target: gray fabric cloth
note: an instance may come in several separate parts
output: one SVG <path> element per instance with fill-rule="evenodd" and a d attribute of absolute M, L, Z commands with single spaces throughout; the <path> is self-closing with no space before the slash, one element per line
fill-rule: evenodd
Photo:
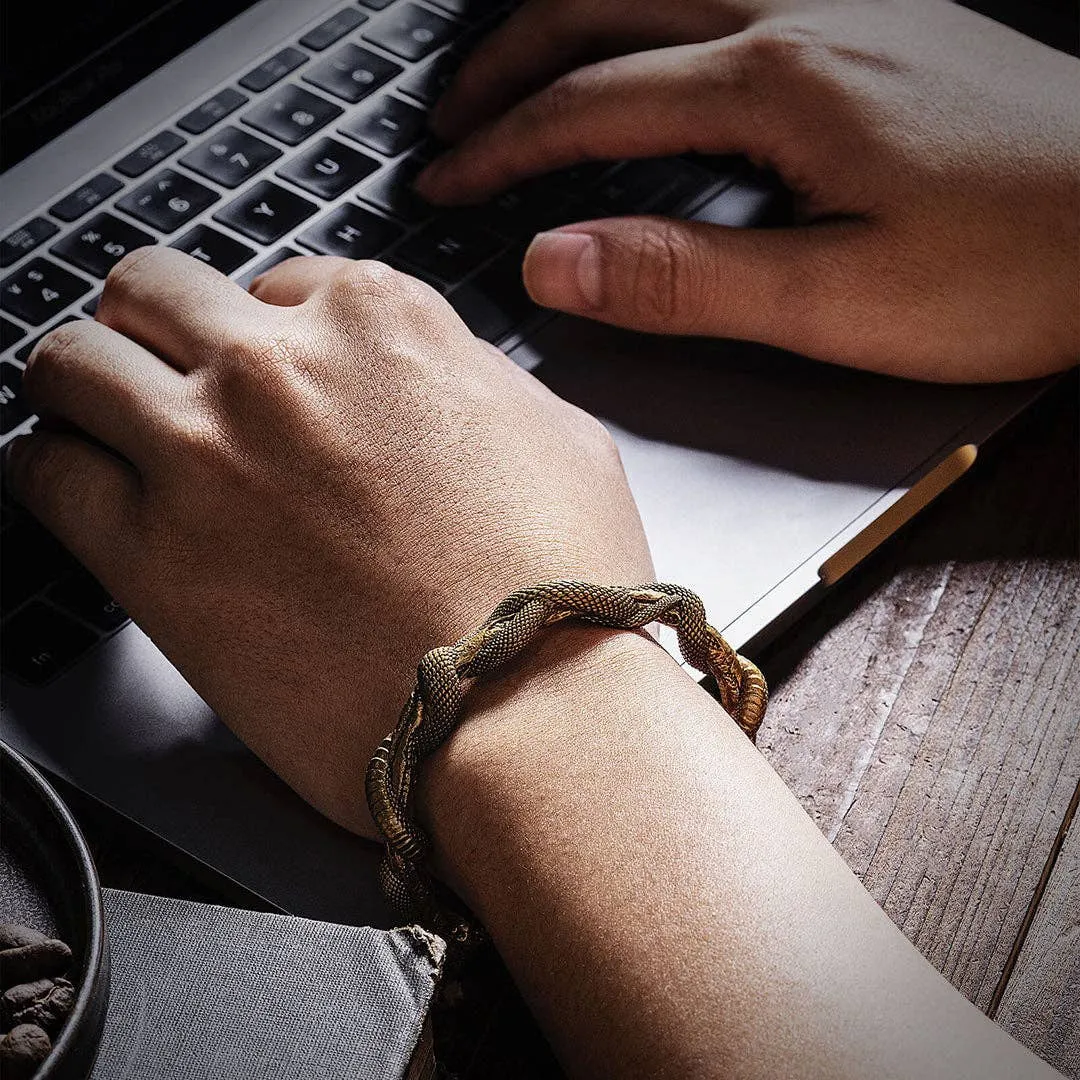
<path fill-rule="evenodd" d="M 105 907 L 112 963 L 112 990 L 94 1080 L 335 1080 L 348 1077 L 375 1080 L 405 1077 L 440 973 L 444 949 L 442 941 L 415 928 L 378 931 L 105 889 Z"/>

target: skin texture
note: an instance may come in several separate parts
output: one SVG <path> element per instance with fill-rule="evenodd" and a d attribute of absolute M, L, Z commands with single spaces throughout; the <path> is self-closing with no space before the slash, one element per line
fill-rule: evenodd
<path fill-rule="evenodd" d="M 201 263 L 167 247 L 130 254 L 110 274 L 95 318 L 49 333 L 31 354 L 23 389 L 44 423 L 9 451 L 11 489 L 109 588 L 223 719 L 306 799 L 347 828 L 374 835 L 360 792 L 365 763 L 404 701 L 419 656 L 477 623 L 514 588 L 554 576 L 627 583 L 651 579 L 651 559 L 614 445 L 599 424 L 559 399 L 469 332 L 436 292 L 380 264 L 311 258 L 286 261 L 255 282 L 250 296 Z M 930 25 L 913 52 L 903 4 L 847 4 L 833 10 L 685 3 L 676 34 L 666 4 L 528 5 L 520 19 L 555 20 L 530 48 L 503 31 L 507 59 L 493 89 L 466 71 L 438 123 L 476 128 L 478 101 L 506 105 L 595 54 L 665 46 L 596 70 L 503 116 L 508 157 L 480 129 L 443 170 L 444 197 L 467 198 L 531 172 L 597 152 L 629 153 L 627 115 L 638 138 L 679 140 L 678 115 L 698 107 L 732 145 L 753 141 L 804 195 L 805 216 L 827 221 L 766 236 L 634 222 L 590 226 L 597 250 L 572 240 L 575 264 L 600 251 L 596 317 L 652 328 L 755 335 L 830 359 L 939 378 L 1010 377 L 1053 368 L 1076 343 L 1066 244 L 1075 121 L 1059 91 L 1076 76 L 1055 55 L 1037 50 L 1042 83 L 1029 74 L 1033 47 L 941 6 L 918 8 Z M 472 694 L 461 729 L 424 767 L 421 814 L 434 839 L 436 865 L 482 918 L 572 1074 L 584 1077 L 980 1077 L 1052 1075 L 955 992 L 892 926 L 720 707 L 648 640 L 562 627 L 502 679 Z M 525 273 L 553 289 L 551 237 L 534 244 Z M 951 72 L 940 41 L 956 33 Z M 683 308 L 682 287 L 707 314 Z M 1016 89 L 1003 105 L 997 80 Z"/>
<path fill-rule="evenodd" d="M 688 151 L 739 153 L 775 170 L 796 195 L 798 225 L 770 230 L 740 230 L 654 218 L 623 218 L 576 224 L 536 237 L 525 260 L 525 281 L 535 300 L 555 308 L 639 330 L 747 338 L 781 346 L 824 360 L 919 379 L 963 382 L 1020 379 L 1065 369 L 1080 355 L 1080 63 L 944 0 L 844 0 L 828 3 L 614 0 L 530 0 L 467 61 L 433 119 L 437 134 L 460 143 L 418 178 L 418 191 L 438 203 L 472 203 L 528 177 L 583 160 L 657 156 Z"/>
<path fill-rule="evenodd" d="M 599 422 L 557 398 L 496 350 L 475 339 L 436 291 L 381 264 L 322 258 L 289 260 L 256 282 L 251 296 L 197 260 L 165 247 L 135 251 L 109 274 L 95 321 L 73 322 L 48 335 L 32 353 L 23 381 L 27 396 L 52 422 L 51 429 L 15 442 L 9 461 L 12 490 L 90 568 L 241 738 L 315 807 L 347 827 L 374 837 L 360 782 L 376 743 L 393 727 L 426 650 L 459 637 L 510 591 L 543 578 L 569 577 L 630 583 L 653 576 L 647 546 L 613 441 Z M 100 441 L 57 427 L 57 418 Z"/>

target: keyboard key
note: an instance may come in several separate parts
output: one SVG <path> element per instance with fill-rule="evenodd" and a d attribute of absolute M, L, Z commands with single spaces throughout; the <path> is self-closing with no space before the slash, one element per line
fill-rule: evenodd
<path fill-rule="evenodd" d="M 430 223 L 409 237 L 393 254 L 404 263 L 414 266 L 449 284 L 457 283 L 503 249 L 504 243 L 500 237 L 486 229 L 467 222 L 444 218 Z"/>
<path fill-rule="evenodd" d="M 185 224 L 219 199 L 218 193 L 171 169 L 166 169 L 114 204 L 137 219 L 164 233 L 170 233 Z"/>
<path fill-rule="evenodd" d="M 433 106 L 449 86 L 463 61 L 463 57 L 452 51 L 443 53 L 428 64 L 410 74 L 398 84 L 397 89 L 428 106 Z"/>
<path fill-rule="evenodd" d="M 532 301 L 524 287 L 522 276 L 523 249 L 517 248 L 501 256 L 472 279 L 450 293 L 448 300 L 475 335 L 491 342 L 496 342 L 541 310 Z"/>
<path fill-rule="evenodd" d="M 568 200 L 560 192 L 552 190 L 541 180 L 524 184 L 501 193 L 483 205 L 461 213 L 474 217 L 486 227 L 508 238 L 527 239 L 543 230 L 565 222 L 566 218 L 564 209 Z"/>
<path fill-rule="evenodd" d="M 246 289 L 254 279 L 273 267 L 286 260 L 300 255 L 301 253 L 289 247 L 284 247 L 277 250 L 271 255 L 251 268 L 237 279 L 237 283 Z"/>
<path fill-rule="evenodd" d="M 85 570 L 79 570 L 56 584 L 47 592 L 47 598 L 67 612 L 80 618 L 106 633 L 113 631 L 128 621 L 128 614 L 111 596 L 97 580 Z"/>
<path fill-rule="evenodd" d="M 367 8 L 378 11 L 382 10 L 389 6 L 395 0 L 359 0 L 360 3 Z"/>
<path fill-rule="evenodd" d="M 339 196 L 378 169 L 380 162 L 369 156 L 328 138 L 323 138 L 289 161 L 277 171 L 277 175 L 289 180 L 298 186 L 324 199 L 331 199 Z"/>
<path fill-rule="evenodd" d="M 62 259 L 96 277 L 103 279 L 117 262 L 128 252 L 137 248 L 157 244 L 155 237 L 108 213 L 100 213 L 85 223 L 78 231 L 71 233 L 50 250 Z"/>
<path fill-rule="evenodd" d="M 72 571 L 79 565 L 53 535 L 27 515 L 5 532 L 3 540 L 3 558 L 0 562 L 0 602 L 5 616 L 33 596 Z"/>
<path fill-rule="evenodd" d="M 426 134 L 426 114 L 421 110 L 387 93 L 339 129 L 344 134 L 380 152 L 388 157 L 395 157 L 412 147 Z"/>
<path fill-rule="evenodd" d="M 358 206 L 347 204 L 334 210 L 297 237 L 298 242 L 320 254 L 335 255 L 356 259 L 373 258 L 390 246 L 403 233 L 400 227 Z"/>
<path fill-rule="evenodd" d="M 91 287 L 87 281 L 38 256 L 0 282 L 0 307 L 31 325 L 41 325 L 87 292 Z"/>
<path fill-rule="evenodd" d="M 340 107 L 313 93 L 292 85 L 287 85 L 279 89 L 243 116 L 244 121 L 253 127 L 289 145 L 296 145 L 340 115 L 343 111 Z"/>
<path fill-rule="evenodd" d="M 259 243 L 268 244 L 277 240 L 319 209 L 317 205 L 268 181 L 260 181 L 238 198 L 214 214 L 214 219 L 233 228 Z"/>
<path fill-rule="evenodd" d="M 93 296 L 82 305 L 81 310 L 91 317 L 95 316 L 102 295 L 99 293 Z"/>
<path fill-rule="evenodd" d="M 307 55 L 298 49 L 286 47 L 250 71 L 239 80 L 239 84 L 246 89 L 257 93 L 263 91 L 300 66 L 308 59 Z"/>
<path fill-rule="evenodd" d="M 459 32 L 459 26 L 447 19 L 413 3 L 400 3 L 391 15 L 386 16 L 371 25 L 362 36 L 373 43 L 407 60 L 414 61 L 421 59 L 448 42 Z"/>
<path fill-rule="evenodd" d="M 169 246 L 183 251 L 226 274 L 230 274 L 254 256 L 256 251 L 208 226 L 199 224 Z"/>
<path fill-rule="evenodd" d="M 368 17 L 354 8 L 345 8 L 329 18 L 299 39 L 301 45 L 313 51 L 320 51 L 326 48 L 366 21 Z"/>
<path fill-rule="evenodd" d="M 9 361 L 0 361 L 0 434 L 6 434 L 25 421 L 31 414 L 21 399 L 22 370 Z"/>
<path fill-rule="evenodd" d="M 114 168 L 124 176 L 133 178 L 140 176 L 186 144 L 186 140 L 173 131 L 166 130 L 151 138 L 114 164 Z"/>
<path fill-rule="evenodd" d="M 5 351 L 20 340 L 25 335 L 25 331 L 14 323 L 7 319 L 0 318 L 0 352 Z"/>
<path fill-rule="evenodd" d="M 383 211 L 410 223 L 419 223 L 431 217 L 435 208 L 420 197 L 412 188 L 413 181 L 423 167 L 423 162 L 410 156 L 406 158 L 393 169 L 382 171 L 359 191 L 359 197 Z"/>
<path fill-rule="evenodd" d="M 601 182 L 589 196 L 606 214 L 619 215 L 640 213 L 651 209 L 670 210 L 683 203 L 692 195 L 704 192 L 715 186 L 710 176 L 688 163 L 663 159 L 644 159 L 631 162 L 618 168 Z"/>
<path fill-rule="evenodd" d="M 434 277 L 389 255 L 384 257 L 380 260 L 398 271 L 423 282 L 444 295 L 448 290 L 448 286 Z"/>
<path fill-rule="evenodd" d="M 0 267 L 8 267 L 59 231 L 58 226 L 43 217 L 37 217 L 5 236 L 0 243 Z"/>
<path fill-rule="evenodd" d="M 123 186 L 120 180 L 108 173 L 101 173 L 91 179 L 55 204 L 50 209 L 50 213 L 66 222 L 70 222 L 79 218 L 116 192 Z"/>
<path fill-rule="evenodd" d="M 220 120 L 248 102 L 248 97 L 231 87 L 227 87 L 203 102 L 177 121 L 177 126 L 191 134 L 202 134 Z"/>
<path fill-rule="evenodd" d="M 15 353 L 15 359 L 25 364 L 39 341 L 47 334 L 58 327 L 73 321 L 77 321 L 77 316 L 73 315 L 67 315 L 28 342 L 22 345 Z"/>
<path fill-rule="evenodd" d="M 4 625 L 2 652 L 2 665 L 4 670 L 24 682 L 34 685 L 44 684 L 71 664 L 95 644 L 98 639 L 96 635 L 57 609 L 36 600 Z"/>
<path fill-rule="evenodd" d="M 352 103 L 358 102 L 401 72 L 403 67 L 371 51 L 349 43 L 313 67 L 303 76 L 304 80 L 340 98 Z"/>
<path fill-rule="evenodd" d="M 281 156 L 281 150 L 262 140 L 233 126 L 226 126 L 179 159 L 180 163 L 194 171 L 229 188 L 235 188 L 261 171 L 267 165 Z"/>

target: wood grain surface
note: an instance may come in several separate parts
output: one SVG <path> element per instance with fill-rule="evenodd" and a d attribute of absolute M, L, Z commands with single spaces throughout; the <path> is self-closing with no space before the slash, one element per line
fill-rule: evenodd
<path fill-rule="evenodd" d="M 1075 949 L 1075 872 L 1063 861 L 1042 880 L 1080 777 L 1080 591 L 1077 379 L 1072 375 L 982 454 L 973 471 L 761 659 L 775 694 L 758 744 L 884 909 L 937 968 L 976 1004 L 988 1010 L 1004 995 L 999 1021 L 1060 1067 L 1067 1038 L 1075 1040 L 1080 1010 Z M 1028 989 L 1009 994 L 1007 983 L 1020 972 Z M 1073 952 L 1065 960 L 1060 945 L 1074 933 Z M 1025 1018 L 1021 1001 L 1043 1011 Z"/>

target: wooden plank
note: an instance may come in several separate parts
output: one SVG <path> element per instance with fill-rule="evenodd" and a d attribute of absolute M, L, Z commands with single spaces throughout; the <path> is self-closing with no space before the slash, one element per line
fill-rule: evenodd
<path fill-rule="evenodd" d="M 1080 773 L 1080 662 L 1080 558 L 1077 553 L 1076 389 L 1072 377 L 1032 417 L 852 584 L 843 586 L 762 661 L 775 689 L 771 712 L 758 739 L 763 751 L 891 917 L 942 972 L 974 1002 L 986 1009 L 1001 978 Z"/>
<path fill-rule="evenodd" d="M 1007 1030 L 1050 1063 L 1070 1077 L 1080 1078 L 1080 828 L 1072 827 L 1065 835 L 1063 844 L 1054 864 L 1033 921 L 1024 939 L 1017 962 L 994 1018 Z M 1071 822 L 1076 823 L 1077 788 L 1071 807 Z"/>

